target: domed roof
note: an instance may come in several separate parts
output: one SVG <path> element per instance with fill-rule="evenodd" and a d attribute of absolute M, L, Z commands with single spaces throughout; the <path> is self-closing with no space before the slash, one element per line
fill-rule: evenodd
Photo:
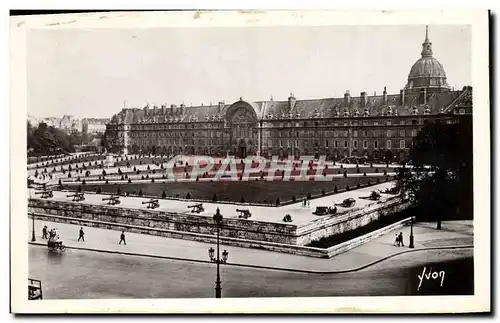
<path fill-rule="evenodd" d="M 423 57 L 418 60 L 415 63 L 412 67 L 408 76 L 408 79 L 420 78 L 425 77 L 431 77 L 446 78 L 446 74 L 444 69 L 441 63 L 436 59 L 432 57 Z"/>
<path fill-rule="evenodd" d="M 412 67 L 408 76 L 408 82 L 405 88 L 411 90 L 413 89 L 417 90 L 424 88 L 447 89 L 448 87 L 446 80 L 446 73 L 441 63 L 433 57 L 432 44 L 428 38 L 428 27 L 426 27 L 426 35 L 425 40 L 422 46 L 421 58 L 416 61 Z"/>

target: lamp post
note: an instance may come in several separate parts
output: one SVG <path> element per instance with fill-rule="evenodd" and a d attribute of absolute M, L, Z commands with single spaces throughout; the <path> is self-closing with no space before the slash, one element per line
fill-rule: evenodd
<path fill-rule="evenodd" d="M 209 253 L 209 257 L 211 261 L 217 263 L 217 272 L 215 292 L 215 298 L 221 298 L 221 292 L 222 290 L 220 276 L 220 264 L 225 264 L 228 258 L 228 253 L 225 249 L 222 253 L 222 259 L 220 259 L 219 244 L 219 232 L 220 228 L 223 224 L 223 217 L 220 213 L 219 207 L 217 208 L 216 213 L 213 218 L 217 229 L 217 256 L 214 255 L 215 251 L 211 246 L 208 251 Z"/>
<path fill-rule="evenodd" d="M 414 242 L 413 227 L 414 217 L 411 218 L 410 226 L 411 224 L 410 229 L 409 246 L 409 248 L 414 248 Z"/>
<path fill-rule="evenodd" d="M 36 241 L 35 232 L 35 224 L 34 213 L 32 216 L 32 237 L 31 241 L 34 242 Z M 33 191 L 29 190 L 30 200 L 32 197 L 32 192 Z"/>
<path fill-rule="evenodd" d="M 35 232 L 35 222 L 34 215 L 32 215 L 32 237 L 31 241 L 34 242 L 36 241 Z"/>

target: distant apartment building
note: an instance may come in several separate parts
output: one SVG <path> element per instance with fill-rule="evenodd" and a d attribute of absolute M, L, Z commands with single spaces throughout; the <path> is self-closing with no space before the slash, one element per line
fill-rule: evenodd
<path fill-rule="evenodd" d="M 59 128 L 67 133 L 70 133 L 76 131 L 81 131 L 82 129 L 82 120 L 76 118 L 70 115 L 64 115 L 60 120 Z"/>
<path fill-rule="evenodd" d="M 92 134 L 103 134 L 106 130 L 106 124 L 110 122 L 110 118 L 84 118 L 82 121 L 82 131 L 83 133 Z"/>

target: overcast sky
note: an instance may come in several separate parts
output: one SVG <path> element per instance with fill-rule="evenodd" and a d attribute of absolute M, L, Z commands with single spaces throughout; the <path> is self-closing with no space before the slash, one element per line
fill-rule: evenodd
<path fill-rule="evenodd" d="M 388 93 L 397 93 L 405 86 L 410 68 L 420 56 L 426 26 L 417 26 L 280 27 L 228 28 L 95 29 L 31 30 L 28 36 L 28 114 L 36 116 L 60 116 L 67 114 L 79 117 L 111 117 L 125 106 L 142 108 L 145 104 L 178 104 L 195 105 L 215 103 L 221 100 L 230 103 L 240 98 L 251 101 L 268 100 L 272 95 L 275 100 L 286 100 L 291 91 L 297 99 L 340 97 L 348 89 L 354 97 L 364 90 L 371 96 L 375 92 L 380 94 L 386 85 Z M 470 26 L 445 26 L 431 25 L 428 30 L 435 57 L 442 63 L 447 73 L 448 83 L 456 88 L 471 84 Z"/>

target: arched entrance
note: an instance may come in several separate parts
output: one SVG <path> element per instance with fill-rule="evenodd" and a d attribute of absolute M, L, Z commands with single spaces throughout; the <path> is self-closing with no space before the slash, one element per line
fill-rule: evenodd
<path fill-rule="evenodd" d="M 256 110 L 250 103 L 241 100 L 229 106 L 226 112 L 226 120 L 230 127 L 229 136 L 230 147 L 229 152 L 239 158 L 246 158 L 250 152 L 254 152 L 259 150 L 258 147 L 259 142 L 258 139 L 258 122 Z"/>

